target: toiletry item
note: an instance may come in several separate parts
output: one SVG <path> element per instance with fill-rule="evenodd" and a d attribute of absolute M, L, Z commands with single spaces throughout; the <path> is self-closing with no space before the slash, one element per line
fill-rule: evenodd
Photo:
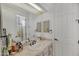
<path fill-rule="evenodd" d="M 8 51 L 6 47 L 3 47 L 2 50 L 2 56 L 8 56 L 9 55 Z"/>
<path fill-rule="evenodd" d="M 11 48 L 12 52 L 16 52 L 16 42 L 13 42 Z"/>
<path fill-rule="evenodd" d="M 12 46 L 12 52 L 16 52 L 16 47 L 14 46 Z"/>
<path fill-rule="evenodd" d="M 2 38 L 2 46 L 5 47 L 6 47 L 6 41 L 7 39 L 6 30 L 7 29 L 3 28 L 2 33 L 1 40 Z"/>
<path fill-rule="evenodd" d="M 18 53 L 20 51 L 23 50 L 23 46 L 21 42 L 17 42 L 16 44 L 17 50 Z"/>
<path fill-rule="evenodd" d="M 12 42 L 13 38 L 12 40 L 12 34 L 9 33 L 7 36 L 8 38 L 8 50 L 11 50 Z"/>
<path fill-rule="evenodd" d="M 2 33 L 1 39 L 2 41 L 2 55 L 5 55 L 3 56 L 8 55 L 8 48 L 7 50 L 8 44 L 8 39 L 6 33 L 6 28 L 3 28 Z"/>
<path fill-rule="evenodd" d="M 12 52 L 10 49 L 9 51 L 8 49 L 9 55 L 13 55 L 11 54 Z"/>
<path fill-rule="evenodd" d="M 2 36 L 6 36 L 6 28 L 3 28 L 2 31 Z"/>

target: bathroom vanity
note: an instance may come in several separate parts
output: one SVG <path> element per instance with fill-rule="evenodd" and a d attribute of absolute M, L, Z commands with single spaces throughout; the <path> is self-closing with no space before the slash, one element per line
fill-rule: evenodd
<path fill-rule="evenodd" d="M 53 54 L 52 41 L 50 40 L 45 39 L 47 40 L 40 40 L 35 44 L 32 46 L 28 45 L 24 47 L 22 51 L 15 54 L 13 55 L 16 56 L 52 56 Z"/>

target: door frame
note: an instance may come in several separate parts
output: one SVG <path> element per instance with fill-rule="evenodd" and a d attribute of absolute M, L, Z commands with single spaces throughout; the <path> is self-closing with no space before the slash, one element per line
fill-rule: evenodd
<path fill-rule="evenodd" d="M 0 4 L 0 33 L 1 31 L 2 24 L 1 21 L 1 2 Z M 2 44 L 1 46 L 2 41 L 1 43 L 1 37 L 0 40 L 0 57 L 2 53 L 1 52 L 1 48 Z M 0 34 L 0 36 L 1 36 L 1 35 Z"/>

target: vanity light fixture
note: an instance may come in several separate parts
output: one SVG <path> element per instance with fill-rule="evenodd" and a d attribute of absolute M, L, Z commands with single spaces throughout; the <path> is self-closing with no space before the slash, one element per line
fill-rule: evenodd
<path fill-rule="evenodd" d="M 43 11 L 43 9 L 34 3 L 27 3 L 39 11 Z"/>

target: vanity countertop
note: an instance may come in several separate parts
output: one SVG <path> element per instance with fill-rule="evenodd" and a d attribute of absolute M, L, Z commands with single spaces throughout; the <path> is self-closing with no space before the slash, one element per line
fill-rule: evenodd
<path fill-rule="evenodd" d="M 36 45 L 30 46 L 29 45 L 24 47 L 23 50 L 23 51 L 16 53 L 15 56 L 35 56 L 41 53 L 43 52 L 41 51 L 44 51 L 46 47 L 50 45 L 51 44 L 51 40 L 40 40 L 40 41 L 35 44 Z"/>

